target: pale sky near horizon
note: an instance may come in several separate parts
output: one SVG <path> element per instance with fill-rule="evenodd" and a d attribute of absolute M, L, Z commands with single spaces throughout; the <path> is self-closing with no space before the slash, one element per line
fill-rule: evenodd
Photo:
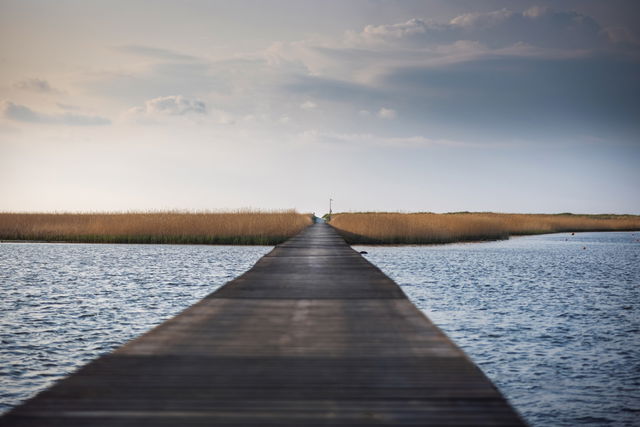
<path fill-rule="evenodd" d="M 613 213 L 640 213 L 640 3 L 632 1 L 559 0 L 555 1 L 480 0 L 226 1 L 36 1 L 0 0 L 0 211 L 98 211 L 182 209 L 295 208 L 302 212 L 327 213 L 329 196 L 335 199 L 334 211 L 462 211 Z"/>

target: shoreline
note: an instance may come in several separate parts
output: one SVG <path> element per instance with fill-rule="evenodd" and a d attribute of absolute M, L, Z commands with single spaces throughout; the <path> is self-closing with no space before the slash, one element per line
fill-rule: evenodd
<path fill-rule="evenodd" d="M 287 238 L 279 239 L 274 238 L 260 239 L 253 240 L 238 236 L 239 237 L 230 237 L 228 240 L 224 239 L 212 239 L 212 242 L 204 242 L 199 239 L 192 241 L 149 241 L 135 241 L 135 239 L 126 239 L 131 241 L 108 241 L 108 239 L 98 240 L 62 240 L 22 239 L 15 240 L 13 239 L 0 239 L 0 244 L 5 243 L 25 244 L 32 243 L 61 244 L 93 244 L 136 245 L 175 245 L 206 246 L 274 246 L 287 240 Z"/>
<path fill-rule="evenodd" d="M 640 215 L 583 215 L 561 214 L 502 214 L 481 212 L 479 213 L 458 213 L 444 214 L 422 213 L 344 213 L 334 214 L 329 222 L 349 244 L 386 245 L 390 244 L 411 245 L 440 244 L 505 240 L 511 237 L 520 236 L 563 233 L 624 231 L 634 232 L 640 231 Z"/>
<path fill-rule="evenodd" d="M 281 243 L 293 236 L 312 223 L 310 214 L 301 214 L 294 211 L 239 211 L 210 213 L 190 212 L 84 213 L 0 213 L 0 241 L 30 241 L 35 242 L 141 244 L 182 244 L 271 246 Z"/>
<path fill-rule="evenodd" d="M 640 233 L 640 228 L 631 230 L 591 230 L 569 231 L 547 232 L 539 233 L 517 234 L 511 235 L 503 239 L 460 240 L 445 242 L 419 243 L 412 242 L 408 243 L 361 242 L 347 243 L 351 246 L 398 247 L 417 246 L 415 247 L 430 246 L 439 246 L 455 244 L 471 244 L 495 242 L 507 240 L 515 238 L 556 234 L 567 234 L 574 233 L 575 235 L 583 233 Z M 168 245 L 191 246 L 276 246 L 287 238 L 277 243 L 233 243 L 179 242 L 124 242 L 65 240 L 34 240 L 24 239 L 20 240 L 0 239 L 0 244 L 10 243 L 21 244 L 37 243 L 56 244 L 97 244 L 101 245 L 105 244 L 124 245 Z M 231 240 L 235 239 L 242 240 L 239 236 L 230 238 Z"/>
<path fill-rule="evenodd" d="M 363 242 L 349 243 L 350 246 L 378 246 L 382 247 L 399 246 L 438 246 L 456 244 L 471 244 L 495 242 L 510 240 L 513 238 L 518 238 L 536 236 L 559 234 L 568 234 L 575 233 L 575 235 L 583 233 L 640 233 L 640 229 L 636 229 L 632 230 L 584 230 L 572 232 L 572 231 L 547 232 L 541 233 L 515 234 L 503 239 L 462 240 L 437 243 L 367 243 Z"/>
<path fill-rule="evenodd" d="M 229 243 L 189 243 L 167 242 L 162 243 L 144 242 L 117 242 L 69 241 L 61 241 L 55 240 L 51 241 L 41 240 L 6 240 L 0 239 L 0 244 L 5 244 L 9 243 L 20 244 L 41 243 L 46 244 L 81 244 L 104 245 L 166 245 L 189 246 L 274 246 L 277 244 L 269 244 L 237 243 L 233 244 Z"/>
<path fill-rule="evenodd" d="M 241 246 L 274 246 L 282 243 L 313 223 L 316 219 L 310 214 L 301 214 L 294 211 L 266 212 L 261 210 L 223 213 L 197 213 L 179 212 L 63 214 L 31 213 L 0 213 L 0 242 L 122 244 L 155 244 Z M 580 232 L 640 231 L 640 215 L 627 215 L 599 214 L 595 215 L 553 214 L 507 214 L 486 212 L 437 214 L 424 212 L 414 213 L 371 212 L 367 213 L 338 213 L 331 215 L 328 223 L 350 245 L 434 245 L 458 243 L 472 243 L 505 240 L 517 236 Z"/>

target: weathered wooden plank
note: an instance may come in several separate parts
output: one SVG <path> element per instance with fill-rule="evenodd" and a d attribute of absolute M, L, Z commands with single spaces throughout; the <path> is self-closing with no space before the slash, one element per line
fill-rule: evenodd
<path fill-rule="evenodd" d="M 1 418 L 0 426 L 117 426 L 286 425 L 462 425 L 486 426 L 523 425 L 523 421 L 480 370 L 408 300 L 396 284 L 347 245 L 328 225 L 316 224 L 273 250 L 249 271 L 175 317 L 109 354 L 97 359 Z"/>

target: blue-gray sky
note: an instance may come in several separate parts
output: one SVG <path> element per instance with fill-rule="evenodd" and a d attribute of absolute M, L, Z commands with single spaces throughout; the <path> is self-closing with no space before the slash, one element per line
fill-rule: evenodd
<path fill-rule="evenodd" d="M 373 0 L 335 1 L 20 1 L 2 0 L 0 10 L 0 211 L 71 211 L 173 209 L 295 208 L 324 214 L 330 196 L 339 211 L 455 211 L 640 213 L 640 5 L 634 1 Z"/>

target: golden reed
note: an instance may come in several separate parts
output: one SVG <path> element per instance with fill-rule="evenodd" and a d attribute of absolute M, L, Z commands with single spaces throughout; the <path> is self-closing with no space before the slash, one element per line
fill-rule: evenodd
<path fill-rule="evenodd" d="M 158 243 L 275 245 L 296 234 L 312 222 L 311 216 L 293 211 L 245 211 L 232 212 L 144 212 L 122 213 L 0 213 L 0 240 L 27 240 L 105 243 Z"/>
<path fill-rule="evenodd" d="M 451 213 L 445 214 L 423 213 L 377 213 L 348 213 L 334 214 L 329 223 L 336 228 L 350 244 L 362 243 L 377 244 L 428 244 L 507 239 L 511 235 L 523 235 L 562 232 L 595 231 L 627 231 L 640 230 L 640 216 L 628 215 L 516 214 L 478 213 Z"/>

